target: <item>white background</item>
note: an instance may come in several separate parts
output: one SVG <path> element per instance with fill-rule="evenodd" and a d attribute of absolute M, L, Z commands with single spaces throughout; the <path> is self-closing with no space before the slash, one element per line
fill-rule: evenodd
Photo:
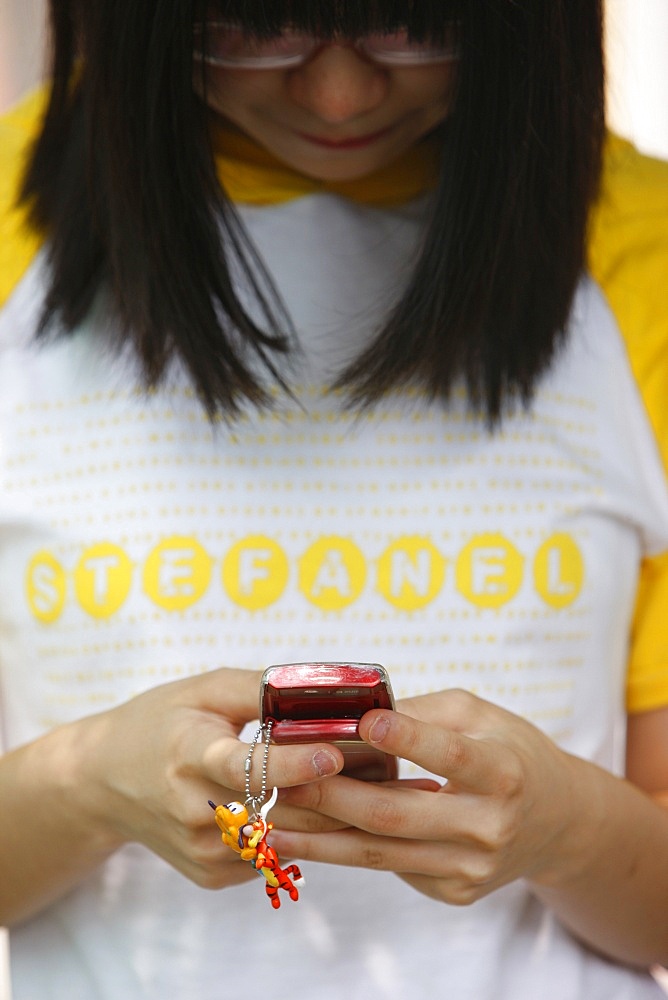
<path fill-rule="evenodd" d="M 615 130 L 632 139 L 644 151 L 668 159 L 668 0 L 606 0 L 608 65 L 609 121 Z M 0 0 L 0 113 L 8 108 L 40 79 L 44 72 L 42 55 L 46 30 L 44 24 L 46 0 Z M 4 941 L 0 931 L 0 1000 L 9 1000 L 9 989 L 4 972 Z"/>

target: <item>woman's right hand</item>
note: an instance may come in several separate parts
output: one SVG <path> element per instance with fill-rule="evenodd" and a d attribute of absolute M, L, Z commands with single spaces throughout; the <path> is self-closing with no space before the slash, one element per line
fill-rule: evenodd
<path fill-rule="evenodd" d="M 245 763 L 250 746 L 238 739 L 245 724 L 257 718 L 260 673 L 230 669 L 219 670 L 157 687 L 110 711 L 87 720 L 87 749 L 80 759 L 81 787 L 77 794 L 92 821 L 107 828 L 120 842 L 140 841 L 198 885 L 215 889 L 253 876 L 252 866 L 240 863 L 238 855 L 223 845 L 208 800 L 218 804 L 245 799 Z M 283 747 L 272 746 L 268 757 L 267 788 L 299 785 L 339 772 L 344 762 L 338 749 L 324 744 Z M 323 829 L 324 818 L 302 809 L 282 807 L 282 822 L 293 830 Z M 252 792 L 259 792 L 262 749 L 257 749 L 251 774 Z M 280 806 L 271 818 L 281 816 Z"/>
<path fill-rule="evenodd" d="M 64 725 L 0 758 L 0 924 L 10 925 L 38 912 L 77 884 L 126 842 L 140 842 L 198 885 L 217 889 L 253 877 L 254 870 L 222 842 L 208 799 L 220 804 L 245 799 L 245 763 L 250 746 L 238 738 L 246 724 L 258 718 L 260 672 L 222 669 L 156 687 L 113 709 Z M 340 751 L 325 744 L 272 747 L 268 757 L 267 786 L 291 787 L 337 773 L 344 766 Z M 341 828 L 341 824 L 301 808 L 278 805 L 270 818 L 290 830 L 312 832 Z M 262 752 L 258 747 L 251 772 L 251 791 L 259 792 Z"/>

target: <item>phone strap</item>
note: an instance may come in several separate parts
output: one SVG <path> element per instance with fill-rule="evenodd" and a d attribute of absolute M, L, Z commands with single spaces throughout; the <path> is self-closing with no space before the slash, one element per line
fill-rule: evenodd
<path fill-rule="evenodd" d="M 271 795 L 267 797 L 267 781 L 269 752 L 273 719 L 264 724 L 260 725 L 253 738 L 244 765 L 246 798 L 244 803 L 236 801 L 217 806 L 209 799 L 209 804 L 214 811 L 216 822 L 221 831 L 221 838 L 224 844 L 236 852 L 244 861 L 248 861 L 265 880 L 265 890 L 273 908 L 278 909 L 281 904 L 279 890 L 285 890 L 293 901 L 297 901 L 299 897 L 298 887 L 305 882 L 298 865 L 294 864 L 282 868 L 275 850 L 268 844 L 267 837 L 274 825 L 266 820 L 278 797 L 278 788 L 274 786 Z M 260 791 L 253 796 L 251 778 L 254 751 L 261 742 L 264 746 L 261 768 Z"/>

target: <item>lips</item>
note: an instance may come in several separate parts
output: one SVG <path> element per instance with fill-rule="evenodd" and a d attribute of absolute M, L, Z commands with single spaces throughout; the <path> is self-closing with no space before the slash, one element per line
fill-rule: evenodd
<path fill-rule="evenodd" d="M 300 137 L 311 144 L 332 150 L 349 150 L 362 148 L 370 145 L 386 136 L 392 129 L 386 128 L 377 132 L 361 136 L 351 137 L 340 139 L 333 139 L 309 134 L 301 132 L 297 133 Z"/>

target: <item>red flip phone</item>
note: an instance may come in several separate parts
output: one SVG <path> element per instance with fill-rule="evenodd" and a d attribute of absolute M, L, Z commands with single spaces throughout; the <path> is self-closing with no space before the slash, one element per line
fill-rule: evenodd
<path fill-rule="evenodd" d="M 381 781 L 397 778 L 397 759 L 373 748 L 360 739 L 358 727 L 359 718 L 372 708 L 394 709 L 394 698 L 386 669 L 377 664 L 338 662 L 310 662 L 270 666 L 264 673 L 261 684 L 260 715 L 262 723 L 273 721 L 271 740 L 277 744 L 324 742 L 336 745 L 343 753 L 345 761 L 343 773 L 362 780 Z"/>

